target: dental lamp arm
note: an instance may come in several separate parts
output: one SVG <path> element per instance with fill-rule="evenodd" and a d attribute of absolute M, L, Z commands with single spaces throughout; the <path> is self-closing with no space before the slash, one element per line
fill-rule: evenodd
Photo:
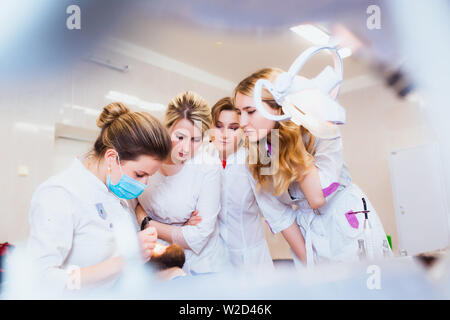
<path fill-rule="evenodd" d="M 262 104 L 262 90 L 264 85 L 270 93 L 271 92 L 275 99 L 277 99 L 277 96 L 274 88 L 271 82 L 265 79 L 260 79 L 256 82 L 254 92 L 254 102 L 255 106 L 259 112 L 261 112 L 264 117 L 270 120 L 277 121 L 285 121 L 291 119 L 290 115 L 276 115 L 268 113 Z"/>
<path fill-rule="evenodd" d="M 297 115 L 300 112 L 288 106 L 291 104 L 286 99 L 292 95 L 307 89 L 319 89 L 322 94 L 327 96 L 329 101 L 337 98 L 343 77 L 343 64 L 336 45 L 328 44 L 329 45 L 311 47 L 298 56 L 287 72 L 281 73 L 277 77 L 273 83 L 266 79 L 259 79 L 256 83 L 254 89 L 254 104 L 257 110 L 266 118 L 273 121 L 286 121 L 291 120 L 298 124 L 302 123 L 301 116 Z M 308 79 L 297 76 L 298 72 L 311 57 L 323 50 L 329 50 L 332 54 L 334 62 L 334 69 L 328 66 L 314 79 Z M 274 115 L 267 112 L 263 106 L 262 101 L 262 91 L 264 86 L 267 89 L 276 101 L 278 105 L 283 106 L 284 115 Z M 326 107 L 331 110 L 327 116 L 327 120 L 341 124 L 345 123 L 345 111 L 341 111 L 342 108 L 338 104 L 327 101 Z"/>

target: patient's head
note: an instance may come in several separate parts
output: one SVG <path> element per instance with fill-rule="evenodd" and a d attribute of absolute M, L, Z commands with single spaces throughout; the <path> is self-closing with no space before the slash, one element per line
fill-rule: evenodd
<path fill-rule="evenodd" d="M 183 248 L 181 246 L 174 244 L 167 246 L 157 243 L 155 248 L 154 248 L 152 256 L 148 263 L 150 265 L 157 271 L 161 271 L 172 268 L 176 267 L 178 268 L 182 268 L 184 264 L 185 260 L 185 256 Z"/>

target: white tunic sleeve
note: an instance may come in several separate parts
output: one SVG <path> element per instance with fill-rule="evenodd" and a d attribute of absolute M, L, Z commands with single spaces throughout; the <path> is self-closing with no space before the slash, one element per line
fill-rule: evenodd
<path fill-rule="evenodd" d="M 194 253 L 199 254 L 208 242 L 216 227 L 220 206 L 221 180 L 220 167 L 215 165 L 208 165 L 207 171 L 202 180 L 198 182 L 201 184 L 196 210 L 203 220 L 198 224 L 194 226 L 189 225 L 183 226 L 181 228 L 184 239 Z"/>
<path fill-rule="evenodd" d="M 290 205 L 282 202 L 275 196 L 271 192 L 264 190 L 256 190 L 256 182 L 249 171 L 249 176 L 250 184 L 255 195 L 255 199 L 261 212 L 273 233 L 277 233 L 284 230 L 293 224 L 296 220 L 297 215 Z"/>
<path fill-rule="evenodd" d="M 343 151 L 342 146 L 342 138 L 340 137 L 333 139 L 319 139 L 316 146 L 314 157 L 314 162 L 318 170 L 320 181 L 325 198 L 334 193 L 339 185 L 341 173 L 344 167 Z"/>
<path fill-rule="evenodd" d="M 45 282 L 60 289 L 64 289 L 69 275 L 62 267 L 72 247 L 74 228 L 72 200 L 69 193 L 61 187 L 48 187 L 38 191 L 32 200 L 30 210 L 30 234 L 27 245 L 28 253 L 35 262 L 39 272 L 42 273 Z"/>

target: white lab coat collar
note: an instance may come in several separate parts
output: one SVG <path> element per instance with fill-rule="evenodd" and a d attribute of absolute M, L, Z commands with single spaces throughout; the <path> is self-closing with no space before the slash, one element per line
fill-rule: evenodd
<path fill-rule="evenodd" d="M 247 160 L 247 150 L 244 146 L 240 146 L 237 151 L 232 154 L 227 156 L 226 163 L 226 167 L 230 164 L 236 164 L 245 165 Z M 205 152 L 212 158 L 217 160 L 217 164 L 221 164 L 219 153 L 219 152 L 212 142 L 204 146 L 203 152 Z"/>
<path fill-rule="evenodd" d="M 112 193 L 103 182 L 84 166 L 80 159 L 75 158 L 71 164 L 66 174 L 69 176 L 65 180 L 65 187 L 75 194 L 89 202 L 94 203 L 101 201 L 110 201 L 114 199 L 122 203 L 126 203 Z"/>
<path fill-rule="evenodd" d="M 245 147 L 239 147 L 237 151 L 232 154 L 227 156 L 226 162 L 227 166 L 230 164 L 242 165 L 246 165 L 247 151 Z"/>
<path fill-rule="evenodd" d="M 87 169 L 79 158 L 75 158 L 72 164 L 74 168 L 74 169 L 79 170 L 81 174 L 85 175 L 86 179 L 88 179 L 91 184 L 97 188 L 98 188 L 103 191 L 108 192 L 109 192 L 109 190 L 105 184 L 96 176 L 88 169 Z"/>

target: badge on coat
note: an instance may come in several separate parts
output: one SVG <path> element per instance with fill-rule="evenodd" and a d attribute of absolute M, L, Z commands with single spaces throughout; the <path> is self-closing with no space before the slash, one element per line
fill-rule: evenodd
<path fill-rule="evenodd" d="M 104 208 L 102 203 L 97 203 L 96 206 L 98 214 L 102 219 L 106 220 L 107 216 L 107 214 Z"/>

